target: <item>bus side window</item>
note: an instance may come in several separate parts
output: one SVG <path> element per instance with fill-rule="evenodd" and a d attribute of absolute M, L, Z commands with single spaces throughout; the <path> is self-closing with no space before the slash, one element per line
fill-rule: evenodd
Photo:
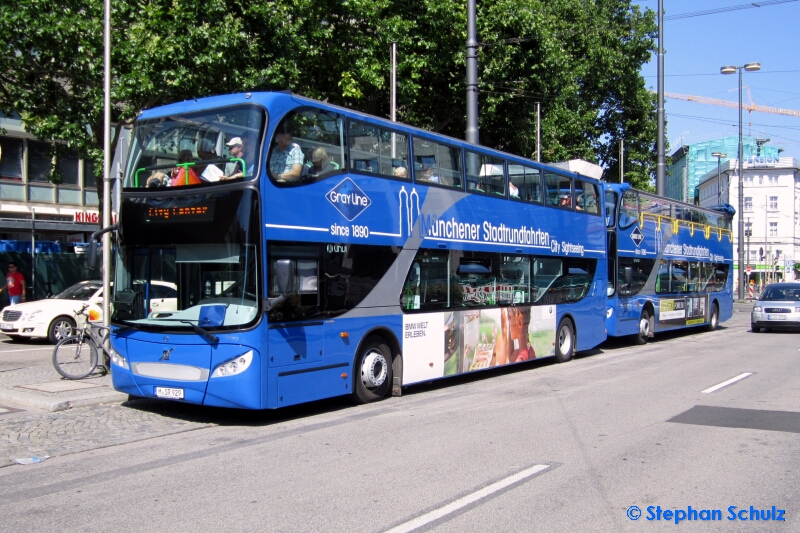
<path fill-rule="evenodd" d="M 409 310 L 426 309 L 433 310 L 444 309 L 450 306 L 449 298 L 450 294 L 448 288 L 449 279 L 448 272 L 448 258 L 449 252 L 442 250 L 420 249 L 414 262 L 408 272 L 400 299 L 401 308 Z"/>
<path fill-rule="evenodd" d="M 475 152 L 466 151 L 466 172 L 467 190 L 473 192 L 505 196 L 505 185 L 504 160 Z"/>
<path fill-rule="evenodd" d="M 461 149 L 434 142 L 424 138 L 413 137 L 415 181 L 422 183 L 432 183 L 459 189 L 463 189 L 461 153 Z M 432 169 L 433 173 L 429 172 L 428 168 Z"/>
<path fill-rule="evenodd" d="M 518 199 L 529 202 L 542 203 L 542 189 L 540 171 L 538 169 L 516 164 L 509 162 L 508 168 L 509 182 L 509 197 L 513 199 Z"/>
<path fill-rule="evenodd" d="M 351 169 L 396 178 L 409 178 L 407 173 L 409 148 L 407 135 L 375 126 L 349 120 L 349 145 Z M 407 170 L 404 172 L 395 170 L 401 167 Z"/>

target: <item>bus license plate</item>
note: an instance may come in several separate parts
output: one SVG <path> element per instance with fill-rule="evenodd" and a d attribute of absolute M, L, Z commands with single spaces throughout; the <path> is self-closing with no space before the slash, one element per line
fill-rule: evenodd
<path fill-rule="evenodd" d="M 787 318 L 783 315 L 775 314 L 771 314 L 769 315 L 768 316 L 768 320 L 784 320 Z"/>
<path fill-rule="evenodd" d="M 155 395 L 160 398 L 179 399 L 184 399 L 184 389 L 177 388 L 155 387 Z"/>
<path fill-rule="evenodd" d="M 14 324 L 6 323 L 0 323 L 0 329 L 5 330 L 15 329 L 14 328 Z"/>

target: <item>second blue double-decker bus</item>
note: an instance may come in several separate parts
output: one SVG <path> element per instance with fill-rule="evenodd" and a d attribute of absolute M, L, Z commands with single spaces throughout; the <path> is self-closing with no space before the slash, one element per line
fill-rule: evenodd
<path fill-rule="evenodd" d="M 733 254 L 731 222 L 735 210 L 730 206 L 721 206 L 717 209 L 707 209 L 632 189 L 626 184 L 604 184 L 607 210 L 609 274 L 607 323 L 609 336 L 629 336 L 636 344 L 643 344 L 657 332 L 699 326 L 712 330 L 732 316 L 733 302 L 732 278 Z"/>
<path fill-rule="evenodd" d="M 173 399 L 206 405 L 263 409 L 349 394 L 361 401 L 373 401 L 409 384 L 551 356 L 567 362 L 577 350 L 593 348 L 604 340 L 607 277 L 604 202 L 600 182 L 522 158 L 288 93 L 249 93 L 193 100 L 146 111 L 135 123 L 119 218 L 113 319 L 113 381 L 116 389 L 137 396 Z"/>

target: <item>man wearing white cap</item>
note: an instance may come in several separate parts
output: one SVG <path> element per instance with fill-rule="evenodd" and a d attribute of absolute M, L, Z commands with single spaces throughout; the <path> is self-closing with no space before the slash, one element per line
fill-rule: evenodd
<path fill-rule="evenodd" d="M 301 177 L 304 161 L 304 157 L 301 149 L 299 145 L 293 142 L 293 135 L 286 130 L 277 134 L 275 138 L 276 145 L 272 150 L 269 164 L 270 172 L 275 179 L 279 181 L 290 181 L 297 180 Z"/>
<path fill-rule="evenodd" d="M 225 175 L 221 179 L 226 180 L 240 178 L 244 177 L 243 169 L 241 161 L 234 161 L 236 162 L 226 164 Z M 231 158 L 244 159 L 243 141 L 240 137 L 233 137 L 227 144 Z"/>

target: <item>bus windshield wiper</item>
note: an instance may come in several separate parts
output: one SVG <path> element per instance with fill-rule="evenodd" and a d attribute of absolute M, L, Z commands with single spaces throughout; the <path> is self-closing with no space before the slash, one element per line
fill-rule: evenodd
<path fill-rule="evenodd" d="M 197 333 L 213 344 L 216 344 L 219 340 L 218 336 L 213 335 L 203 328 L 189 320 L 184 320 L 180 319 L 176 321 L 190 325 L 194 332 Z"/>

